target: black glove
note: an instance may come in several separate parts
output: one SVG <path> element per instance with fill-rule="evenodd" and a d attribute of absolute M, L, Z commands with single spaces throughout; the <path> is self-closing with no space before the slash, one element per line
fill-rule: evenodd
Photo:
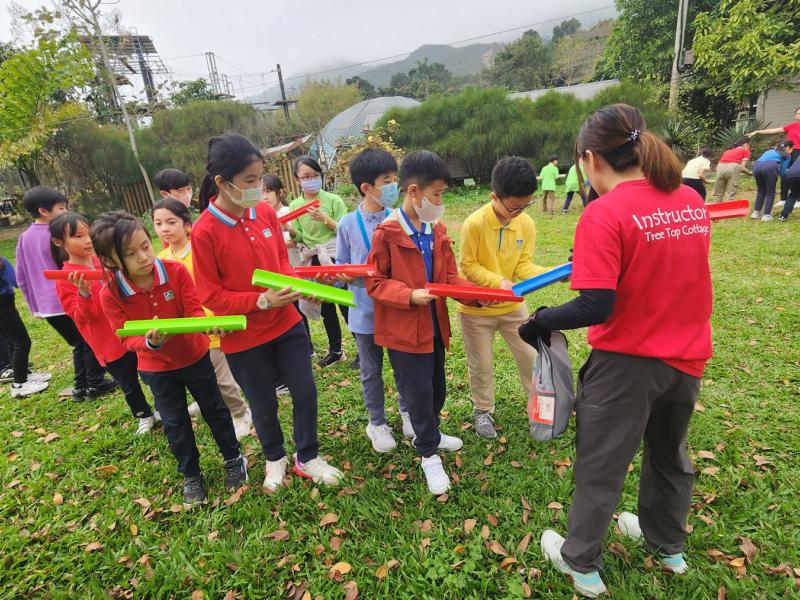
<path fill-rule="evenodd" d="M 570 248 L 570 253 L 567 262 L 572 264 L 573 260 L 573 248 Z M 567 276 L 561 279 L 560 282 L 566 282 L 570 281 L 571 277 L 571 275 L 567 275 Z"/>
<path fill-rule="evenodd" d="M 538 340 L 540 340 L 549 347 L 550 343 L 551 330 L 540 325 L 536 320 L 536 313 L 547 307 L 541 307 L 521 325 L 518 330 L 520 337 L 527 343 L 535 348 L 538 348 Z"/>

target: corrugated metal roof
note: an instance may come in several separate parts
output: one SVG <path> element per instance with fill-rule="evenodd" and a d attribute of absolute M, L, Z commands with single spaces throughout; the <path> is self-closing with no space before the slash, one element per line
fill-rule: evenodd
<path fill-rule="evenodd" d="M 572 94 L 577 98 L 582 100 L 591 99 L 601 91 L 619 83 L 619 80 L 613 79 L 580 84 L 569 86 L 541 89 L 523 92 L 510 93 L 508 97 L 515 98 L 522 98 L 526 97 L 532 100 L 535 100 L 550 91 L 555 91 L 561 93 Z"/>
<path fill-rule="evenodd" d="M 326 157 L 333 157 L 335 148 L 345 140 L 361 141 L 365 127 L 373 128 L 376 122 L 391 108 L 411 108 L 421 104 L 417 100 L 400 96 L 382 97 L 365 100 L 346 109 L 329 121 L 321 131 L 322 145 Z M 311 154 L 319 156 L 318 148 L 316 141 L 311 148 Z"/>

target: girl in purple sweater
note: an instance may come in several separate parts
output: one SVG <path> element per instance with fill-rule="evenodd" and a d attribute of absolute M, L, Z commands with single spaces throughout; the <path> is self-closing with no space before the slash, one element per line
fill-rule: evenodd
<path fill-rule="evenodd" d="M 30 310 L 35 317 L 44 318 L 64 339 L 73 349 L 74 381 L 73 400 L 81 401 L 87 398 L 97 398 L 115 389 L 117 384 L 105 378 L 105 373 L 71 319 L 65 315 L 55 290 L 55 282 L 44 278 L 43 271 L 58 269 L 51 254 L 49 222 L 67 210 L 67 198 L 56 190 L 39 185 L 25 193 L 22 204 L 36 221 L 19 236 L 16 252 L 16 274 L 18 286 Z"/>

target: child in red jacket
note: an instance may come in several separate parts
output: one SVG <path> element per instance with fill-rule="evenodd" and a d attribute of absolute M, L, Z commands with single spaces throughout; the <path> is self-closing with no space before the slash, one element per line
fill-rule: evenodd
<path fill-rule="evenodd" d="M 90 224 L 83 216 L 73 212 L 67 212 L 61 214 L 48 224 L 51 237 L 51 249 L 55 263 L 61 270 L 70 272 L 69 280 L 57 280 L 56 292 L 64 312 L 75 324 L 79 332 L 91 349 L 99 364 L 109 372 L 122 390 L 132 414 L 139 421 L 136 433 L 141 436 L 154 428 L 156 417 L 147 402 L 139 382 L 136 355 L 125 349 L 111 327 L 101 305 L 100 294 L 103 283 L 99 280 L 89 280 L 84 275 L 84 271 L 99 271 L 102 267 L 94 252 L 90 235 Z"/>
<path fill-rule="evenodd" d="M 222 400 L 209 356 L 209 341 L 207 335 L 199 333 L 170 335 L 153 328 L 145 336 L 123 337 L 122 346 L 137 353 L 140 375 L 150 387 L 161 415 L 164 431 L 184 479 L 183 490 L 185 505 L 206 501 L 206 490 L 199 463 L 199 457 L 185 396 L 187 388 L 198 404 L 225 461 L 226 487 L 231 492 L 247 482 L 247 462 L 241 454 L 230 413 Z M 191 277 L 185 266 L 177 262 L 156 260 L 149 235 L 140 220 L 123 211 L 113 211 L 100 216 L 92 226 L 91 235 L 95 250 L 102 263 L 114 274 L 114 280 L 100 292 L 102 306 L 113 329 L 121 329 L 126 321 L 205 316 Z"/>
<path fill-rule="evenodd" d="M 430 492 L 438 496 L 449 489 L 450 482 L 437 453 L 438 449 L 457 451 L 463 446 L 462 439 L 440 433 L 440 413 L 446 397 L 445 350 L 449 346 L 450 328 L 446 300 L 435 296 L 425 290 L 425 284 L 431 282 L 472 286 L 470 282 L 457 276 L 456 261 L 445 225 L 439 222 L 444 210 L 442 196 L 450 177 L 448 168 L 440 157 L 430 151 L 417 151 L 405 157 L 400 168 L 400 182 L 405 194 L 402 206 L 386 219 L 376 230 L 367 262 L 376 264 L 375 276 L 366 279 L 367 291 L 374 301 L 375 345 L 386 347 L 395 373 L 398 390 L 406 402 L 415 434 L 414 444 L 422 459 L 422 466 Z"/>

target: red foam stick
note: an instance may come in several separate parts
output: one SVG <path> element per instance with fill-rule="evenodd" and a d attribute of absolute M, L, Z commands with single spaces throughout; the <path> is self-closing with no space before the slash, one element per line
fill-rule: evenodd
<path fill-rule="evenodd" d="M 713 221 L 732 218 L 745 217 L 749 214 L 749 200 L 735 200 L 726 202 L 705 204 L 705 207 L 709 214 L 709 218 Z"/>
<path fill-rule="evenodd" d="M 458 299 L 479 300 L 510 302 L 523 302 L 524 298 L 516 295 L 513 291 L 494 288 L 490 288 L 473 286 L 464 286 L 444 284 L 439 284 L 427 283 L 425 289 L 429 292 L 434 295 L 442 297 L 449 297 Z"/>
<path fill-rule="evenodd" d="M 278 219 L 281 225 L 288 223 L 305 214 L 311 208 L 320 206 L 320 199 L 316 199 L 283 216 Z"/>
<path fill-rule="evenodd" d="M 83 275 L 86 280 L 105 280 L 107 276 L 103 270 L 78 270 L 74 271 L 54 270 L 45 270 L 43 273 L 45 278 L 51 280 L 68 280 L 70 273 L 75 272 Z"/>
<path fill-rule="evenodd" d="M 376 267 L 372 264 L 335 264 L 333 265 L 303 266 L 294 268 L 294 273 L 296 277 L 306 278 L 333 277 L 340 275 L 359 278 L 373 276 Z"/>

